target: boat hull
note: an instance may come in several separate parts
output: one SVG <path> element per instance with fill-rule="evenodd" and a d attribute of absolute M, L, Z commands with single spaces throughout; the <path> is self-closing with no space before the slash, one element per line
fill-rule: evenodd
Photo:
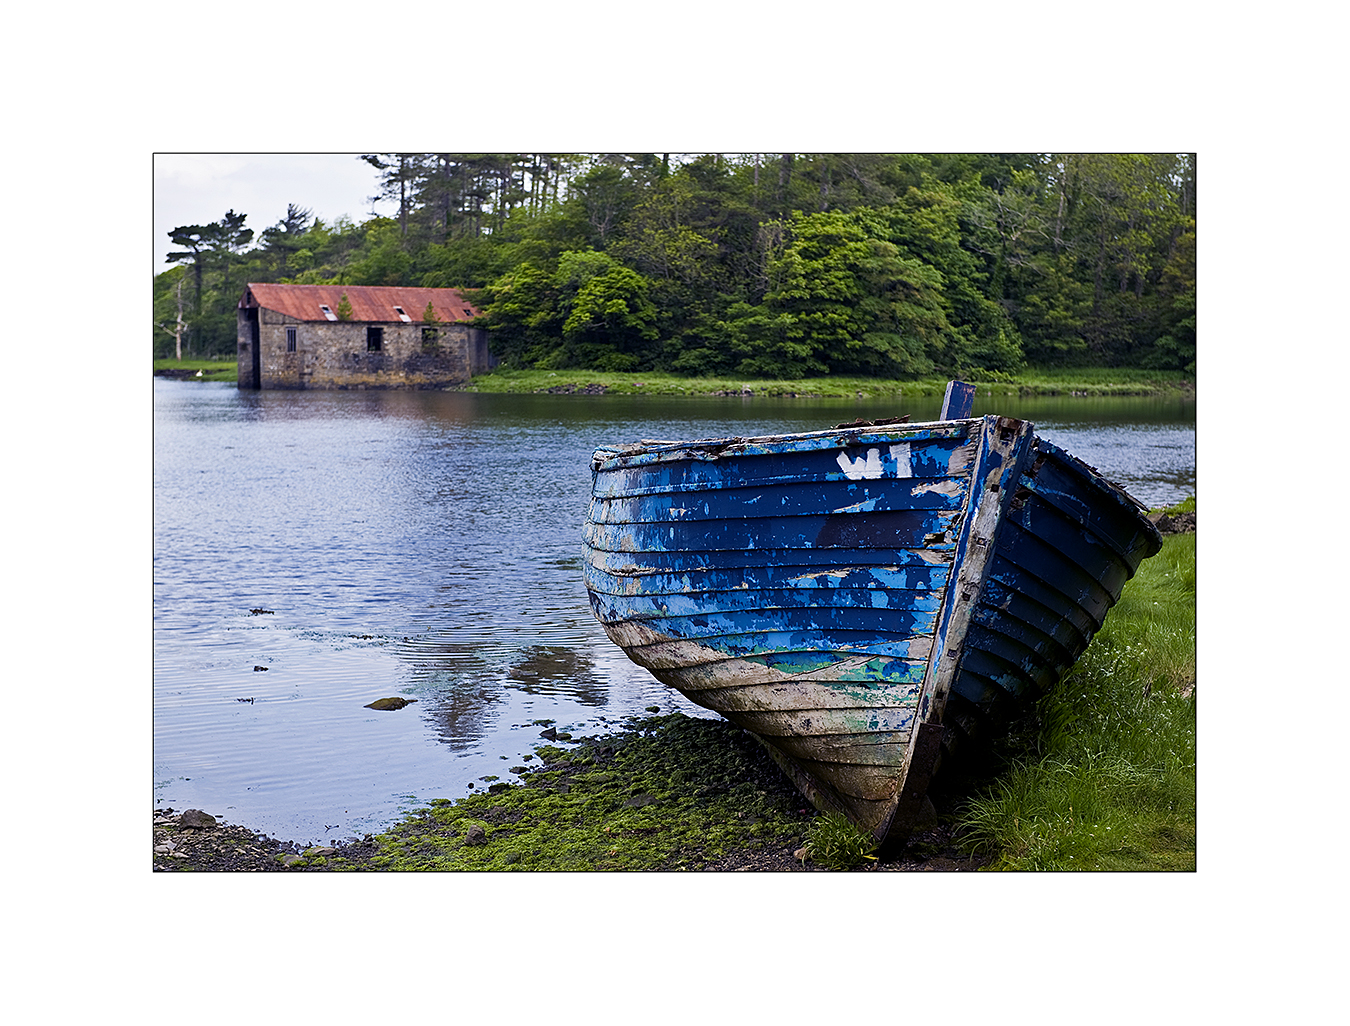
<path fill-rule="evenodd" d="M 658 679 L 759 736 L 806 796 L 820 808 L 842 813 L 882 841 L 903 839 L 917 816 L 946 739 L 995 730 L 1024 702 L 1055 682 L 1081 653 L 1140 561 L 1157 550 L 1160 540 L 1138 504 L 1067 453 L 1037 438 L 1028 422 L 988 418 L 689 443 L 653 443 L 596 451 L 586 528 L 586 582 L 593 611 L 611 639 Z"/>

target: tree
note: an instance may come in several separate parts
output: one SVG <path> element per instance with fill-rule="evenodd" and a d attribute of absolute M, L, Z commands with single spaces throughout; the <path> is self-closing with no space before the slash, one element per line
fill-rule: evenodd
<path fill-rule="evenodd" d="M 229 272 L 238 252 L 252 240 L 254 231 L 243 227 L 247 215 L 235 213 L 231 208 L 222 220 L 208 226 L 203 236 L 210 250 L 216 259 L 222 272 L 222 291 L 226 297 L 230 297 Z"/>
<path fill-rule="evenodd" d="M 156 323 L 159 328 L 174 337 L 174 353 L 177 360 L 182 361 L 182 344 L 185 331 L 183 296 L 183 287 L 186 280 L 185 268 L 179 266 L 165 272 L 156 279 L 156 291 L 159 292 L 160 279 L 172 280 L 173 305 L 167 311 L 157 294 L 155 303 Z M 172 328 L 164 323 L 170 310 L 175 314 L 174 323 Z M 157 343 L 155 348 L 157 352 L 159 348 Z"/>
<path fill-rule="evenodd" d="M 230 292 L 230 270 L 240 260 L 240 251 L 252 240 L 253 231 L 244 227 L 245 215 L 229 210 L 220 221 L 207 224 L 178 226 L 168 233 L 173 242 L 185 249 L 167 254 L 168 263 L 191 263 L 194 281 L 193 315 L 187 322 L 185 331 L 191 348 L 205 355 L 232 348 L 235 334 L 234 307 L 238 297 Z"/>
<path fill-rule="evenodd" d="M 275 225 L 263 231 L 260 240 L 264 252 L 275 261 L 274 266 L 275 275 L 283 278 L 289 274 L 289 261 L 296 253 L 305 248 L 305 237 L 308 233 L 313 211 L 294 204 L 288 204 L 285 216 Z"/>
<path fill-rule="evenodd" d="M 1183 205 L 1192 201 L 1189 155 L 1132 153 L 1118 154 L 1068 154 L 1051 159 L 1058 190 L 1053 232 L 1058 250 L 1073 256 L 1072 278 L 1074 290 L 1086 285 L 1090 290 L 1090 307 L 1080 330 L 1093 362 L 1111 364 L 1142 358 L 1158 333 L 1158 287 L 1168 256 L 1187 223 Z"/>
<path fill-rule="evenodd" d="M 1161 334 L 1141 360 L 1144 366 L 1183 370 L 1194 374 L 1196 366 L 1196 288 L 1195 233 L 1193 229 L 1184 233 L 1177 239 L 1171 255 L 1162 270 L 1159 288 L 1159 318 Z"/>
<path fill-rule="evenodd" d="M 194 313 L 199 317 L 202 312 L 202 302 L 203 282 L 206 260 L 205 255 L 209 248 L 209 243 L 205 236 L 208 231 L 207 226 L 197 225 L 183 225 L 172 229 L 167 233 L 174 244 L 186 248 L 180 251 L 168 253 L 165 261 L 169 263 L 191 261 L 194 278 Z"/>
<path fill-rule="evenodd" d="M 612 261 L 601 273 L 593 274 L 581 284 L 572 300 L 563 331 L 567 359 L 572 365 L 591 366 L 610 371 L 651 369 L 657 355 L 649 346 L 657 337 L 655 305 L 650 300 L 651 283 L 639 273 Z"/>
<path fill-rule="evenodd" d="M 526 261 L 500 276 L 481 292 L 479 307 L 485 311 L 492 352 L 508 367 L 531 366 L 537 361 L 551 355 L 559 348 L 562 318 L 558 316 L 555 278 L 547 269 Z"/>
<path fill-rule="evenodd" d="M 381 172 L 379 193 L 370 199 L 393 199 L 398 201 L 398 222 L 402 238 L 406 240 L 408 232 L 408 224 L 418 181 L 424 176 L 426 155 L 403 153 L 388 154 L 363 154 L 359 158 Z"/>
<path fill-rule="evenodd" d="M 363 242 L 366 253 L 362 258 L 354 261 L 348 266 L 348 276 L 352 284 L 395 286 L 408 284 L 414 259 L 408 251 L 398 226 L 390 219 L 374 219 L 366 224 Z"/>

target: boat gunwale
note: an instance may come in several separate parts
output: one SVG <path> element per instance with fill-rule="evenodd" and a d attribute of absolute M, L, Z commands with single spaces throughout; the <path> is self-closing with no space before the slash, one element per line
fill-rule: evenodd
<path fill-rule="evenodd" d="M 641 442 L 621 447 L 598 447 L 593 451 L 592 470 L 612 470 L 669 462 L 717 460 L 725 456 L 759 456 L 814 451 L 823 449 L 883 443 L 887 441 L 905 441 L 954 438 L 970 435 L 974 426 L 986 418 L 976 418 L 908 424 L 867 426 L 777 435 L 741 436 L 648 444 Z M 745 450 L 747 446 L 763 446 L 765 451 Z"/>

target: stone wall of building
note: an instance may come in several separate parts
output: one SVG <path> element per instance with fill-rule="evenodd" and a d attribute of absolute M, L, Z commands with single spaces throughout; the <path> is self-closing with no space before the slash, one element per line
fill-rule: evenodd
<path fill-rule="evenodd" d="M 488 352 L 486 330 L 459 323 L 387 323 L 298 321 L 271 310 L 257 309 L 257 358 L 260 386 L 254 383 L 253 325 L 248 310 L 238 311 L 238 367 L 240 388 L 291 389 L 431 389 L 463 384 L 474 374 L 489 370 L 493 362 Z M 382 329 L 379 351 L 369 349 L 368 328 Z M 287 349 L 287 327 L 295 330 L 295 350 Z"/>

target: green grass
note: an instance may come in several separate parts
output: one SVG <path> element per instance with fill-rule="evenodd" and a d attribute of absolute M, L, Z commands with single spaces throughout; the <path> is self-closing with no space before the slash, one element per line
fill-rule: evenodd
<path fill-rule="evenodd" d="M 1038 705 L 1037 726 L 1004 744 L 1005 769 L 966 804 L 959 817 L 968 849 L 994 856 L 993 868 L 1012 870 L 1194 870 L 1196 841 L 1195 534 L 1169 536 L 1160 554 L 1145 562 L 1081 660 L 1057 688 Z"/>
<path fill-rule="evenodd" d="M 818 817 L 812 821 L 808 830 L 804 853 L 812 861 L 825 868 L 837 871 L 847 871 L 868 860 L 876 860 L 877 842 L 874 837 L 860 830 L 845 817 L 837 813 L 830 813 Z"/>
<path fill-rule="evenodd" d="M 534 370 L 500 370 L 473 378 L 463 389 L 470 392 L 527 393 L 582 389 L 589 385 L 602 385 L 608 394 L 698 395 L 743 394 L 748 389 L 753 395 L 840 398 L 896 396 L 941 397 L 946 390 L 947 378 L 934 378 L 916 381 L 855 377 L 827 377 L 781 381 L 724 377 L 681 377 L 665 373 L 627 373 L 585 370 L 550 371 Z M 974 372 L 965 380 L 1023 395 L 1051 395 L 1074 394 L 1096 396 L 1162 394 L 1187 390 L 1192 379 L 1178 372 L 1089 368 L 1080 370 L 1030 370 L 1013 376 Z M 154 370 L 189 371 L 192 380 L 237 382 L 237 367 L 234 360 L 166 359 L 154 359 Z M 196 370 L 204 371 L 201 379 L 195 377 Z"/>
<path fill-rule="evenodd" d="M 640 373 L 581 370 L 501 370 L 475 377 L 465 388 L 470 391 L 507 393 L 546 392 L 550 390 L 578 390 L 598 384 L 612 394 L 704 395 L 752 393 L 756 395 L 836 398 L 892 396 L 943 396 L 948 379 L 944 377 L 915 381 L 857 377 L 823 377 L 793 380 L 770 380 L 728 377 L 681 377 L 664 373 Z M 1032 370 L 1013 376 L 974 372 L 966 379 L 972 383 L 995 386 L 1024 395 L 1150 395 L 1185 391 L 1192 380 L 1178 372 L 1090 368 L 1082 370 Z"/>
<path fill-rule="evenodd" d="M 237 383 L 237 364 L 235 360 L 203 360 L 185 359 L 181 361 L 171 358 L 153 360 L 153 366 L 156 373 L 163 371 L 188 372 L 190 380 L 215 381 Z M 198 370 L 202 371 L 202 376 L 199 380 L 195 375 Z"/>

